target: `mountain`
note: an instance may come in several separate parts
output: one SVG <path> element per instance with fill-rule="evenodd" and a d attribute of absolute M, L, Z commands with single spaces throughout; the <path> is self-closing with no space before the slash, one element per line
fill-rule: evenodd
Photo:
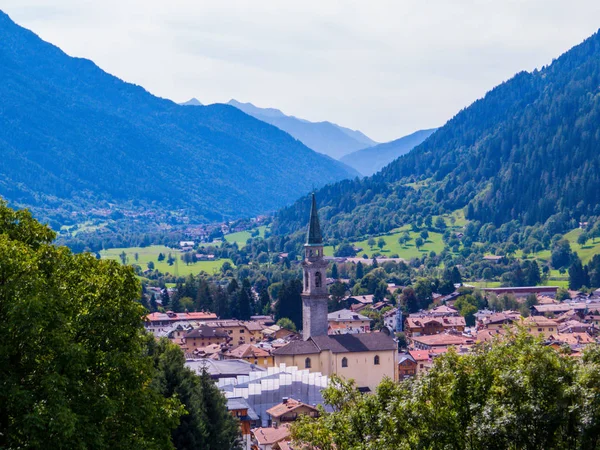
<path fill-rule="evenodd" d="M 187 101 L 182 103 L 180 103 L 180 105 L 185 106 L 203 106 L 203 105 L 198 99 L 194 97 Z"/>
<path fill-rule="evenodd" d="M 89 60 L 71 57 L 10 20 L 6 14 L 0 13 L 0 195 L 16 205 L 31 207 L 39 217 L 68 216 L 100 208 L 134 208 L 148 214 L 158 211 L 165 213 L 184 214 L 195 220 L 249 216 L 277 209 L 316 186 L 357 175 L 352 169 L 312 150 L 279 129 L 256 119 L 229 105 L 185 107 L 152 95 L 141 87 L 127 83 L 103 71 Z"/>
<path fill-rule="evenodd" d="M 381 232 L 434 215 L 463 208 L 468 219 L 504 228 L 507 240 L 518 227 L 525 225 L 546 224 L 548 239 L 561 230 L 556 224 L 575 226 L 581 220 L 600 215 L 600 86 L 600 35 L 596 33 L 540 70 L 518 73 L 460 112 L 421 144 L 371 177 L 354 181 L 343 181 L 323 188 L 316 194 L 322 209 L 324 232 L 332 237 L 341 238 Z M 301 229 L 310 199 L 305 197 L 295 204 L 280 211 L 277 215 L 273 229 L 276 234 Z"/>
<path fill-rule="evenodd" d="M 368 176 L 373 174 L 397 158 L 407 153 L 430 136 L 436 129 L 418 130 L 411 134 L 393 141 L 358 150 L 342 157 L 340 161 L 353 168 L 363 175 Z"/>
<path fill-rule="evenodd" d="M 250 115 L 260 120 L 275 126 L 288 133 L 312 149 L 336 159 L 339 159 L 345 155 L 357 150 L 376 145 L 377 143 L 359 131 L 346 128 L 326 121 L 322 122 L 313 122 L 286 115 L 278 109 L 257 107 L 251 103 L 242 103 L 232 99 L 227 104 L 233 106 Z"/>

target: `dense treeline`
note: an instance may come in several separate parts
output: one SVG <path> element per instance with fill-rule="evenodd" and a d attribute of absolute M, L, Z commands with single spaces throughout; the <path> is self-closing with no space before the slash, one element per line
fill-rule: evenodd
<path fill-rule="evenodd" d="M 600 190 L 600 131 L 600 100 L 598 87 L 600 79 L 600 34 L 596 34 L 567 52 L 548 66 L 530 73 L 523 72 L 490 91 L 485 97 L 463 110 L 414 150 L 387 166 L 379 173 L 367 179 L 341 182 L 323 188 L 316 193 L 323 210 L 325 234 L 333 238 L 354 237 L 388 231 L 401 224 L 410 223 L 428 216 L 465 208 L 467 218 L 497 226 L 515 219 L 521 226 L 545 223 L 552 215 L 563 214 L 576 221 L 600 214 L 596 193 Z M 309 199 L 304 198 L 277 214 L 273 229 L 275 233 L 284 234 L 300 229 L 303 225 Z"/>
<path fill-rule="evenodd" d="M 235 448 L 238 437 L 238 424 L 225 408 L 225 399 L 205 372 L 200 377 L 185 369 L 181 350 L 167 341 L 157 343 L 143 331 L 144 308 L 139 304 L 140 286 L 132 269 L 107 260 L 98 260 L 89 254 L 74 255 L 67 248 L 53 246 L 54 232 L 35 221 L 27 211 L 13 211 L 0 202 L 0 390 L 0 448 L 113 449 L 144 449 Z"/>
<path fill-rule="evenodd" d="M 600 398 L 597 391 L 600 380 L 600 349 L 594 346 L 587 349 L 580 361 L 567 355 L 568 349 L 557 351 L 522 331 L 494 343 L 480 346 L 471 354 L 459 355 L 453 350 L 436 358 L 432 369 L 421 377 L 397 384 L 390 380 L 382 382 L 374 395 L 362 395 L 352 384 L 336 379 L 324 392 L 325 401 L 333 408 L 332 414 L 322 410 L 318 420 L 303 417 L 293 426 L 293 438 L 307 445 L 301 448 L 326 450 L 409 449 L 455 450 L 502 449 L 595 449 L 600 447 Z"/>

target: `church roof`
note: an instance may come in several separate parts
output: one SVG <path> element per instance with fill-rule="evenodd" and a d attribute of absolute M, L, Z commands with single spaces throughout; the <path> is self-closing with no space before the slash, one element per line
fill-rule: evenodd
<path fill-rule="evenodd" d="M 391 337 L 384 333 L 375 332 L 371 333 L 366 333 L 318 336 L 314 336 L 305 341 L 293 341 L 285 346 L 273 351 L 273 355 L 289 355 L 312 354 L 327 350 L 333 353 L 363 352 L 370 351 L 378 351 L 395 350 L 398 346 Z"/>
<path fill-rule="evenodd" d="M 314 192 L 312 195 L 312 204 L 307 235 L 306 244 L 311 245 L 317 245 L 322 244 L 322 237 L 318 215 L 316 200 Z"/>

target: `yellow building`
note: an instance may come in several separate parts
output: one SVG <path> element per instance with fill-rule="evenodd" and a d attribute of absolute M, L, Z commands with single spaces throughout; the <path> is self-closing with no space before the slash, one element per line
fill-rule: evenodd
<path fill-rule="evenodd" d="M 383 332 L 350 334 L 328 335 L 327 301 L 329 296 L 325 281 L 325 275 L 328 263 L 323 259 L 323 246 L 314 193 L 305 247 L 305 258 L 302 264 L 303 272 L 302 312 L 303 316 L 303 340 L 292 342 L 272 352 L 276 365 L 283 363 L 327 375 L 335 374 L 346 379 L 354 379 L 359 388 L 369 388 L 372 392 L 385 376 L 397 380 L 397 344 L 391 336 Z"/>
<path fill-rule="evenodd" d="M 531 316 L 521 321 L 529 333 L 535 336 L 541 336 L 547 338 L 558 333 L 558 324 L 556 321 L 547 318 L 543 316 Z"/>
<path fill-rule="evenodd" d="M 206 324 L 207 326 L 219 329 L 228 333 L 231 339 L 231 343 L 234 345 L 239 345 L 249 343 L 258 342 L 262 340 L 262 331 L 264 327 L 261 323 L 254 321 L 226 320 L 221 320 L 217 321 L 213 321 Z"/>
<path fill-rule="evenodd" d="M 266 368 L 274 366 L 274 357 L 266 350 L 258 347 L 252 344 L 243 344 L 233 349 L 228 351 L 223 354 L 223 359 L 242 359 L 247 361 L 252 364 Z"/>

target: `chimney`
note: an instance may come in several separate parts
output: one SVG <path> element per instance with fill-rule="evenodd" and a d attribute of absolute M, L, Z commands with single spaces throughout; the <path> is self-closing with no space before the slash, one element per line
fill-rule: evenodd
<path fill-rule="evenodd" d="M 283 397 L 282 402 L 283 404 L 287 404 L 288 400 L 288 397 Z"/>

